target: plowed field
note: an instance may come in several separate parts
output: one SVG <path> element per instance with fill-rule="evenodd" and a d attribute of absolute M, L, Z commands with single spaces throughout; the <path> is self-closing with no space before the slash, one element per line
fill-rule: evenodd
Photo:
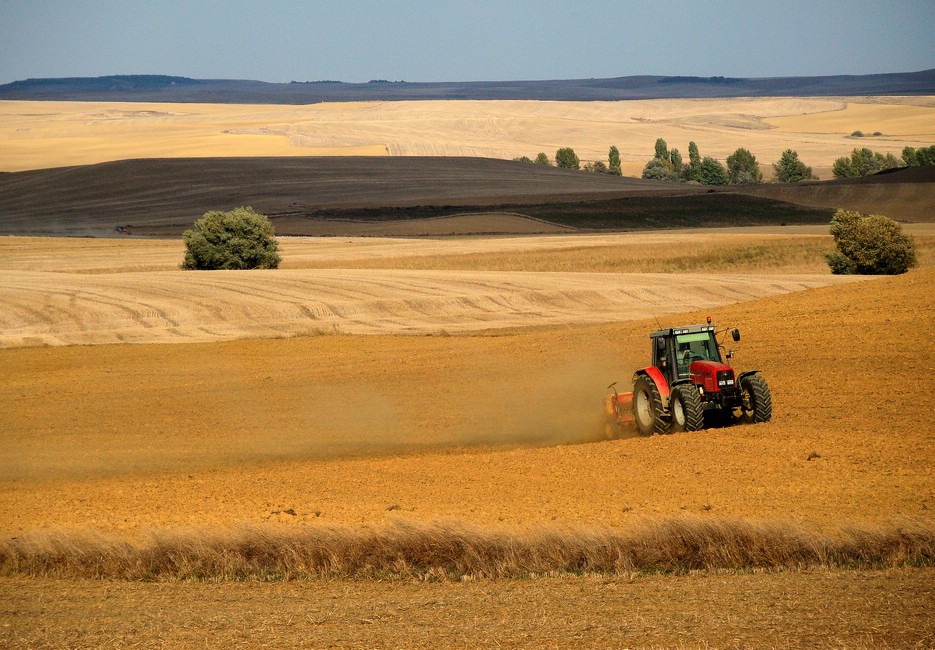
<path fill-rule="evenodd" d="M 374 335 L 320 333 L 306 337 L 163 344 L 18 347 L 0 350 L 0 530 L 13 537 L 41 529 L 94 530 L 135 539 L 153 530 L 182 526 L 202 530 L 246 523 L 277 528 L 328 524 L 378 526 L 393 520 L 448 521 L 517 531 L 532 526 L 627 528 L 637 522 L 672 516 L 790 522 L 823 532 L 909 520 L 931 522 L 935 501 L 935 413 L 924 389 L 935 366 L 932 338 L 935 271 L 929 265 L 900 277 L 832 284 L 832 277 L 750 274 L 630 276 L 608 273 L 288 270 L 204 280 L 177 271 L 125 271 L 162 263 L 146 241 L 138 262 L 125 250 L 123 272 L 73 273 L 94 266 L 88 254 L 6 259 L 2 273 L 4 318 L 47 329 L 45 343 L 98 343 L 118 338 L 160 342 L 173 327 L 203 328 L 224 339 L 208 305 L 234 304 L 235 287 L 248 293 L 225 318 L 249 334 L 275 311 L 269 293 L 281 295 L 279 310 L 327 299 L 345 306 L 340 324 L 381 321 L 372 302 L 385 305 L 387 327 Z M 190 630 L 233 642 L 265 637 L 278 645 L 391 646 L 625 646 L 929 646 L 933 643 L 931 569 L 860 572 L 624 579 L 570 578 L 435 585 L 335 582 L 316 588 L 250 585 L 141 585 L 2 578 L 0 641 L 7 645 L 119 645 L 194 642 Z M 600 401 L 612 380 L 625 386 L 634 368 L 645 364 L 654 311 L 664 324 L 713 320 L 742 330 L 734 365 L 762 370 L 774 394 L 774 417 L 771 423 L 647 438 L 601 440 Z M 148 308 L 180 311 L 187 304 L 189 322 L 173 324 Z M 75 339 L 83 329 L 61 324 L 83 320 L 99 327 L 93 338 Z M 458 324 L 486 321 L 504 328 L 468 334 Z M 46 317 L 54 295 L 76 316 Z M 428 303 L 448 320 L 422 324 Z M 42 603 L 67 602 L 58 615 Z M 225 606 L 207 611 L 200 603 L 224 601 Z M 2 325 L 9 346 L 13 321 Z M 99 615 L 94 627 L 75 622 Z M 398 336 L 402 330 L 436 336 Z"/>

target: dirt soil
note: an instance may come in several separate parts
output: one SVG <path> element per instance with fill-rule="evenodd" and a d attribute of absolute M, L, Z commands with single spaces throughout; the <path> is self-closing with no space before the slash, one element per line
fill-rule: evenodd
<path fill-rule="evenodd" d="M 928 648 L 935 644 L 935 624 L 930 613 L 935 599 L 935 570 L 930 568 L 873 572 L 820 572 L 755 575 L 654 576 L 636 579 L 571 578 L 434 584 L 363 581 L 336 581 L 277 583 L 118 583 L 102 581 L 62 581 L 0 578 L 0 643 L 6 647 L 231 647 L 332 648 L 609 648 Z"/>

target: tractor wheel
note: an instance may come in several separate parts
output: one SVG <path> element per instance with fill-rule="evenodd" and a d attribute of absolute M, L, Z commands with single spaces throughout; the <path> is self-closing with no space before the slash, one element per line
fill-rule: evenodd
<path fill-rule="evenodd" d="M 674 429 L 678 431 L 696 431 L 704 428 L 704 407 L 700 396 L 696 387 L 691 385 L 681 385 L 673 389 L 670 404 L 670 410 L 672 414 L 672 424 Z"/>
<path fill-rule="evenodd" d="M 772 412 L 771 394 L 765 379 L 758 374 L 744 377 L 741 382 L 742 410 L 741 418 L 743 422 L 752 423 L 768 422 L 771 418 Z"/>
<path fill-rule="evenodd" d="M 635 422 L 640 435 L 647 436 L 654 434 L 668 434 L 671 429 L 671 420 L 664 414 L 661 397 L 655 383 L 647 375 L 640 375 L 634 384 L 633 410 Z"/>

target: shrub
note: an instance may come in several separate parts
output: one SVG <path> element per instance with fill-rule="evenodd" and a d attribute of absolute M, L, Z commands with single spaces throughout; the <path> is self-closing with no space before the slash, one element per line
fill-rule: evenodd
<path fill-rule="evenodd" d="M 834 238 L 838 251 L 825 256 L 832 274 L 894 275 L 903 273 L 916 264 L 915 246 L 912 237 L 903 233 L 900 225 L 887 217 L 879 215 L 864 215 L 858 212 L 838 209 L 831 220 L 830 232 Z"/>
<path fill-rule="evenodd" d="M 548 157 L 544 152 L 540 152 L 537 156 L 534 161 L 535 164 L 547 166 L 551 166 L 551 163 Z"/>
<path fill-rule="evenodd" d="M 518 157 L 514 157 L 513 160 L 515 162 L 519 162 L 523 163 L 532 164 L 533 162 L 534 161 L 527 156 L 520 156 Z"/>
<path fill-rule="evenodd" d="M 555 158 L 556 165 L 561 168 L 576 169 L 576 170 L 580 168 L 580 160 L 572 148 L 567 147 L 557 150 Z"/>
<path fill-rule="evenodd" d="M 584 170 L 594 173 L 598 173 L 609 174 L 610 172 L 606 164 L 602 161 L 595 161 L 587 163 L 584 167 Z"/>
<path fill-rule="evenodd" d="M 855 131 L 851 133 L 851 137 L 863 137 L 864 135 L 862 131 L 858 130 Z"/>
<path fill-rule="evenodd" d="M 645 166 L 642 173 L 642 178 L 652 180 L 663 180 L 674 181 L 678 180 L 678 175 L 671 166 L 671 163 L 657 158 L 652 158 Z"/>
<path fill-rule="evenodd" d="M 281 260 L 272 224 L 266 216 L 257 213 L 250 207 L 240 207 L 229 212 L 211 211 L 195 222 L 192 228 L 185 231 L 183 235 L 186 250 L 182 268 L 198 270 L 277 268 Z"/>

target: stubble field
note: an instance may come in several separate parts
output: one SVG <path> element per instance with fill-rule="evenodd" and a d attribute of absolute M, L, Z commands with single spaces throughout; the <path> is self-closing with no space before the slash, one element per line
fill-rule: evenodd
<path fill-rule="evenodd" d="M 934 442 L 932 404 L 905 396 L 925 383 L 935 362 L 932 309 L 931 232 L 918 228 L 923 267 L 902 277 L 841 282 L 820 268 L 828 237 L 813 230 L 426 240 L 284 240 L 284 268 L 278 272 L 198 275 L 177 271 L 178 242 L 4 238 L 0 299 L 5 302 L 2 351 L 0 489 L 4 553 L 26 542 L 42 550 L 45 537 L 120 541 L 144 545 L 167 531 L 197 545 L 221 531 L 287 535 L 318 531 L 386 531 L 405 524 L 520 537 L 536 531 L 616 535 L 674 520 L 678 526 L 787 526 L 834 541 L 856 529 L 885 537 L 893 528 L 932 530 Z M 390 581 L 340 578 L 275 583 L 174 581 L 170 574 L 144 583 L 76 578 L 66 563 L 2 577 L 2 641 L 11 646 L 189 645 L 209 635 L 220 645 L 262 640 L 280 646 L 637 646 L 928 647 L 934 642 L 932 568 L 834 568 L 806 562 L 800 570 L 711 570 L 678 576 L 596 570 L 537 577 L 430 582 L 446 573 L 403 573 Z M 612 380 L 625 385 L 635 367 L 644 365 L 655 314 L 664 325 L 712 319 L 743 330 L 734 364 L 763 371 L 774 393 L 774 421 L 765 424 L 649 438 L 601 439 L 600 402 Z M 273 326 L 269 302 L 255 302 L 270 290 L 298 305 Z M 354 322 L 384 323 L 367 336 L 354 332 Z M 328 305 L 332 321 L 312 316 L 314 305 Z M 524 301 L 542 295 L 554 297 L 533 309 Z M 199 313 L 205 302 L 231 307 Z M 138 345 L 107 345 L 122 336 Z"/>
<path fill-rule="evenodd" d="M 930 146 L 935 139 L 935 106 L 932 97 L 844 97 L 840 98 L 765 98 L 646 100 L 613 102 L 470 101 L 424 101 L 325 103 L 305 106 L 0 101 L 0 159 L 3 171 L 16 171 L 126 159 L 202 156 L 320 156 L 324 155 L 461 156 L 509 159 L 524 155 L 534 158 L 541 150 L 553 158 L 558 147 L 573 147 L 582 160 L 605 160 L 610 145 L 619 147 L 625 175 L 637 176 L 652 154 L 655 141 L 661 137 L 687 157 L 688 141 L 696 141 L 702 154 L 723 160 L 741 145 L 754 153 L 766 170 L 790 147 L 823 179 L 829 179 L 832 161 L 863 145 L 899 156 L 904 146 Z M 876 137 L 852 138 L 854 131 L 882 134 Z"/>

